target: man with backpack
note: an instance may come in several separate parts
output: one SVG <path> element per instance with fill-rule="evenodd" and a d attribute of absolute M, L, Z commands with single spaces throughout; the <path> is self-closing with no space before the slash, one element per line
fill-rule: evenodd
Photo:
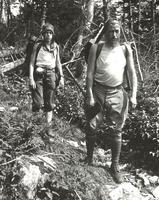
<path fill-rule="evenodd" d="M 136 98 L 137 90 L 137 78 L 134 65 L 133 56 L 131 48 L 128 44 L 120 45 L 120 22 L 114 19 L 109 19 L 106 23 L 104 28 L 104 32 L 105 40 L 101 48 L 99 54 L 97 58 L 97 53 L 100 44 L 95 44 L 91 47 L 88 59 L 88 65 L 86 83 L 86 104 L 89 109 L 93 111 L 94 107 L 98 108 L 98 113 L 91 117 L 89 112 L 88 122 L 86 128 L 86 138 L 87 156 L 84 161 L 89 165 L 91 165 L 93 161 L 93 152 L 96 140 L 96 132 L 99 125 L 106 122 L 109 127 L 109 144 L 111 149 L 112 155 L 112 161 L 110 169 L 111 174 L 114 179 L 117 183 L 121 183 L 122 179 L 119 170 L 119 159 L 121 151 L 122 139 L 122 129 L 126 119 L 128 112 L 128 105 L 130 100 L 131 107 L 135 109 L 137 102 Z M 123 77 L 125 70 L 128 70 L 130 74 L 130 80 L 132 88 L 128 98 L 127 92 L 123 89 L 122 85 L 123 81 Z"/>
<path fill-rule="evenodd" d="M 59 47 L 55 41 L 55 37 L 54 28 L 52 24 L 48 23 L 46 23 L 43 27 L 42 33 L 43 39 L 40 43 L 35 43 L 31 57 L 29 69 L 29 79 L 32 95 L 32 111 L 35 112 L 40 111 L 38 110 L 43 109 L 46 113 L 46 127 L 47 133 L 48 135 L 52 135 L 52 127 L 53 109 L 55 105 L 55 92 L 57 88 L 57 71 L 59 73 L 60 79 L 58 84 L 59 86 L 58 87 L 64 87 L 64 79 L 61 62 L 60 63 Z"/>

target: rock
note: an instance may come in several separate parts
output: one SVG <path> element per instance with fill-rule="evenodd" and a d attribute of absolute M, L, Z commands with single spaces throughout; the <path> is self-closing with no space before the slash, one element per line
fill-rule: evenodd
<path fill-rule="evenodd" d="M 36 192 L 38 183 L 41 178 L 41 173 L 39 167 L 35 165 L 33 165 L 29 163 L 23 163 L 22 168 L 20 170 L 20 174 L 23 174 L 23 179 L 22 177 L 21 184 L 22 188 L 26 191 L 26 197 L 30 200 L 34 199 Z"/>
<path fill-rule="evenodd" d="M 155 198 L 158 199 L 159 199 L 159 186 L 155 188 L 153 192 L 152 192 Z"/>
<path fill-rule="evenodd" d="M 18 107 L 12 106 L 14 107 L 10 107 L 10 111 L 12 111 L 13 112 L 18 110 Z"/>
<path fill-rule="evenodd" d="M 159 177 L 157 176 L 153 176 L 149 177 L 149 180 L 151 184 L 157 184 L 159 180 Z"/>
<path fill-rule="evenodd" d="M 109 195 L 111 200 L 121 200 L 119 199 L 126 200 L 146 200 L 144 199 L 146 198 L 141 195 L 139 190 L 137 190 L 139 189 L 135 187 L 130 183 L 125 183 L 127 182 L 120 184 L 120 186 L 110 192 Z"/>
<path fill-rule="evenodd" d="M 5 108 L 4 107 L 0 107 L 0 112 L 4 112 L 5 110 Z"/>
<path fill-rule="evenodd" d="M 47 173 L 43 173 L 45 168 L 50 169 L 53 171 L 54 171 L 56 167 L 56 163 L 50 158 L 45 156 L 39 155 L 29 156 L 31 157 L 24 155 L 26 156 L 21 156 L 18 160 L 18 175 L 20 178 L 19 185 L 21 189 L 23 197 L 23 199 L 33 200 L 35 197 L 37 190 L 37 186 L 40 184 L 44 184 L 48 178 L 49 177 Z"/>
<path fill-rule="evenodd" d="M 81 141 L 80 143 L 82 146 L 86 146 L 86 142 L 85 141 Z"/>
<path fill-rule="evenodd" d="M 78 148 L 79 146 L 77 142 L 73 141 L 69 140 L 71 141 L 66 141 L 72 146 Z"/>
<path fill-rule="evenodd" d="M 146 186 L 150 185 L 150 182 L 146 175 L 147 174 L 139 173 L 138 176 L 143 182 L 144 186 Z"/>
<path fill-rule="evenodd" d="M 105 151 L 103 149 L 99 148 L 97 151 L 97 153 L 100 155 L 98 156 L 105 157 Z"/>

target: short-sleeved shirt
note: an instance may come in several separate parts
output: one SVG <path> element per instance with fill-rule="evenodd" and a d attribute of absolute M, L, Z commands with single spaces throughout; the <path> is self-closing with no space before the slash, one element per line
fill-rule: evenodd
<path fill-rule="evenodd" d="M 94 80 L 100 83 L 100 84 L 108 86 L 113 87 L 120 85 L 123 83 L 123 76 L 126 64 L 126 59 L 123 50 L 121 46 L 116 47 L 112 50 L 108 50 L 104 45 L 97 59 L 96 65 L 96 69 L 94 77 Z"/>
<path fill-rule="evenodd" d="M 41 67 L 47 69 L 54 69 L 56 65 L 56 59 L 58 51 L 58 45 L 56 43 L 52 43 L 54 44 L 52 45 L 50 51 L 46 46 L 42 45 L 38 53 L 36 61 L 36 65 L 37 67 Z"/>

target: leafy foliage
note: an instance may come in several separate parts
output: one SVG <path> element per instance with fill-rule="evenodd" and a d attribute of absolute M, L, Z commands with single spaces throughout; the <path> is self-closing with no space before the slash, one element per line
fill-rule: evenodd
<path fill-rule="evenodd" d="M 143 163 L 148 166 L 152 169 L 156 171 L 158 171 L 158 167 L 159 147 L 159 126 L 158 119 L 159 115 L 158 110 L 158 105 L 157 98 L 144 98 L 142 97 L 139 101 L 138 106 L 136 110 L 131 112 L 127 121 L 126 125 L 124 129 L 125 133 L 123 138 L 127 141 L 127 149 L 128 147 L 130 151 L 132 151 L 136 152 L 135 156 L 139 158 L 138 162 L 143 164 Z M 153 159 L 154 164 L 153 166 L 151 165 L 152 161 Z"/>

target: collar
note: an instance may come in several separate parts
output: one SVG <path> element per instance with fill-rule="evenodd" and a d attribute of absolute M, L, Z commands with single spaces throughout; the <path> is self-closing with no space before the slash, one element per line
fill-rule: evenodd
<path fill-rule="evenodd" d="M 43 46 L 46 51 L 50 52 L 54 52 L 57 47 L 57 45 L 55 42 L 51 43 L 50 48 L 50 49 L 46 46 L 47 45 L 43 43 Z"/>

